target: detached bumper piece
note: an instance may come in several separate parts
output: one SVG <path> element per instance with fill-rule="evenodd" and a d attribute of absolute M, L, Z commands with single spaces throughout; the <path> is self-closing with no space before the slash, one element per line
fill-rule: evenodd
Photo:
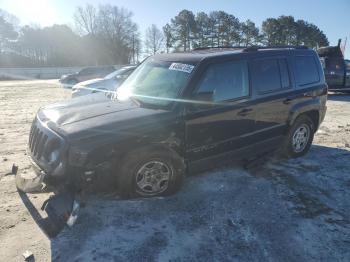
<path fill-rule="evenodd" d="M 79 207 L 80 206 L 78 202 L 74 200 L 74 195 L 68 191 L 63 191 L 52 196 L 43 203 L 41 209 L 47 213 L 48 217 L 44 221 L 44 230 L 47 235 L 52 238 L 58 235 L 63 229 L 66 225 L 73 226 L 77 218 Z"/>
<path fill-rule="evenodd" d="M 26 178 L 19 174 L 16 175 L 16 186 L 24 204 L 38 225 L 50 239 L 58 235 L 67 224 L 71 228 L 77 220 L 80 207 L 79 201 L 75 200 L 75 193 L 73 190 L 65 189 L 55 192 L 55 194 L 47 199 L 42 205 L 41 210 L 46 212 L 47 217 L 43 218 L 26 194 L 29 193 L 41 193 L 45 187 L 45 174 L 41 172 L 36 176 L 32 178 Z"/>
<path fill-rule="evenodd" d="M 44 183 L 45 174 L 41 173 L 40 174 L 32 178 L 26 178 L 24 177 L 20 174 L 16 174 L 15 180 L 17 189 L 25 193 L 37 193 L 42 192 L 45 186 Z"/>

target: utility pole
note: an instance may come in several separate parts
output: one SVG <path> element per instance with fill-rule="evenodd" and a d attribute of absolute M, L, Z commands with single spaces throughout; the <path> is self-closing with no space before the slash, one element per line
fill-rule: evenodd
<path fill-rule="evenodd" d="M 132 40 L 132 45 L 133 59 L 133 64 L 135 64 L 135 36 L 133 33 Z"/>

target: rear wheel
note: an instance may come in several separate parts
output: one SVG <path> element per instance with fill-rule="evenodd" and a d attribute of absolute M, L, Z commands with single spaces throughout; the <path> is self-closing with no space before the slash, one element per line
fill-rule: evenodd
<path fill-rule="evenodd" d="M 128 154 L 124 159 L 119 169 L 118 180 L 118 187 L 121 195 L 126 198 L 138 196 L 145 197 L 168 195 L 176 192 L 180 187 L 182 182 L 184 171 L 184 165 L 182 159 L 174 153 L 156 149 L 141 149 Z"/>
<path fill-rule="evenodd" d="M 294 158 L 302 156 L 306 154 L 309 150 L 311 146 L 313 140 L 314 134 L 314 126 L 313 122 L 309 117 L 305 115 L 301 115 L 296 119 L 294 123 L 290 128 L 288 132 L 282 147 L 281 153 L 283 157 Z"/>

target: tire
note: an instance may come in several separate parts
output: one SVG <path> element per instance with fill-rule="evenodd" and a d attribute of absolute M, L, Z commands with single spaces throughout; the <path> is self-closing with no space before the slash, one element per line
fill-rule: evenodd
<path fill-rule="evenodd" d="M 295 120 L 294 124 L 290 127 L 288 131 L 285 139 L 282 145 L 280 155 L 284 158 L 295 158 L 300 157 L 306 154 L 309 150 L 312 144 L 313 139 L 315 131 L 315 128 L 313 122 L 309 117 L 305 115 L 301 115 Z"/>
<path fill-rule="evenodd" d="M 181 186 L 185 170 L 184 161 L 175 153 L 169 151 L 151 148 L 144 148 L 130 153 L 125 157 L 124 157 L 119 166 L 119 170 L 117 180 L 120 195 L 124 198 L 141 197 L 149 197 L 169 195 L 175 193 Z M 153 185 L 159 185 L 158 187 Z"/>

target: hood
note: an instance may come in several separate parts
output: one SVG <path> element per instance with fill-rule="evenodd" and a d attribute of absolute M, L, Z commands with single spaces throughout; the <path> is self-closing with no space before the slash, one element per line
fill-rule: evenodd
<path fill-rule="evenodd" d="M 131 109 L 137 105 L 130 101 L 127 103 L 120 103 L 119 101 L 111 100 L 106 94 L 102 93 L 97 93 L 95 94 L 91 94 L 57 103 L 43 107 L 39 112 L 39 117 L 42 121 L 47 122 L 51 122 L 55 124 L 59 127 L 82 121 L 86 119 L 89 119 L 106 114 L 117 112 L 124 109 Z"/>
<path fill-rule="evenodd" d="M 65 74 L 61 76 L 61 80 L 64 80 L 69 78 L 74 77 L 78 74 L 76 71 L 75 73 L 67 74 Z"/>
<path fill-rule="evenodd" d="M 87 86 L 95 84 L 100 82 L 104 79 L 100 78 L 95 78 L 97 79 L 91 79 L 86 81 L 80 82 L 73 87 L 79 88 L 79 86 Z"/>
<path fill-rule="evenodd" d="M 62 135 L 72 140 L 81 140 L 88 137 L 104 135 L 107 133 L 114 134 L 121 129 L 135 129 L 135 125 L 148 125 L 160 121 L 159 114 L 163 115 L 165 120 L 170 118 L 166 116 L 171 112 L 165 110 L 153 109 L 140 107 L 139 105 L 131 100 L 123 101 L 112 100 L 103 93 L 97 93 L 76 98 L 44 107 L 39 111 L 38 116 L 41 121 L 46 123 L 49 127 Z"/>
<path fill-rule="evenodd" d="M 99 79 L 86 80 L 88 81 L 81 82 L 74 86 L 73 89 L 77 89 L 85 87 L 89 88 L 98 89 L 115 90 L 115 88 L 119 86 L 119 81 L 118 81 L 114 79 L 110 79 L 98 78 Z"/>

